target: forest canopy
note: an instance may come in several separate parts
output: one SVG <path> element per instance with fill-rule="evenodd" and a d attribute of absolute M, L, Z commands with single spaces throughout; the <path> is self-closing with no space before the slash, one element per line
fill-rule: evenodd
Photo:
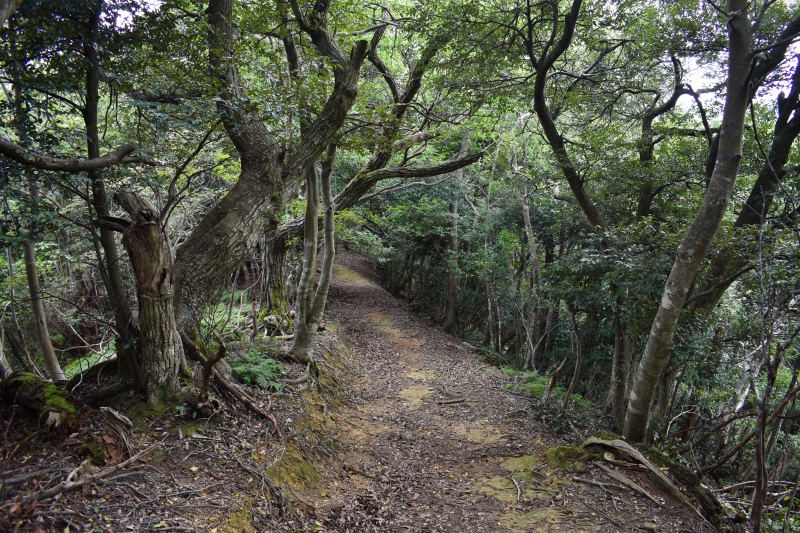
<path fill-rule="evenodd" d="M 27 371 L 61 385 L 96 363 L 116 359 L 116 372 L 152 405 L 177 404 L 198 356 L 206 378 L 194 406 L 209 406 L 208 379 L 274 384 L 266 366 L 292 361 L 312 367 L 336 248 L 352 249 L 378 265 L 386 289 L 448 332 L 475 346 L 486 359 L 523 378 L 536 402 L 592 410 L 628 440 L 653 443 L 676 454 L 694 453 L 694 469 L 717 478 L 753 483 L 751 518 L 758 528 L 766 504 L 782 508 L 787 525 L 796 503 L 769 501 L 771 483 L 796 481 L 800 473 L 797 335 L 800 166 L 800 12 L 797 1 L 597 0 L 388 1 L 380 5 L 352 0 L 199 1 L 23 0 L 0 5 L 0 122 L 3 255 L 0 259 L 1 377 Z M 231 370 L 223 359 L 228 345 L 259 346 L 265 336 L 291 341 Z"/>

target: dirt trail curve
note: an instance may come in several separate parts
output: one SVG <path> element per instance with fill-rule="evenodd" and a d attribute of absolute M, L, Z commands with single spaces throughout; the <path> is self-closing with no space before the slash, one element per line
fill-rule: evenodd
<path fill-rule="evenodd" d="M 362 401 L 346 407 L 337 418 L 344 441 L 338 467 L 329 467 L 315 488 L 301 496 L 316 508 L 316 531 L 389 532 L 521 532 L 712 531 L 691 512 L 640 476 L 640 483 L 664 502 L 661 506 L 627 490 L 608 493 L 597 486 L 571 481 L 574 475 L 610 483 L 596 467 L 574 464 L 575 473 L 548 465 L 542 453 L 555 446 L 566 444 L 526 413 L 531 401 L 504 388 L 509 379 L 495 369 L 479 361 L 454 338 L 422 323 L 403 304 L 381 288 L 371 267 L 356 255 L 339 255 L 329 299 L 328 322 L 338 321 L 351 341 L 359 372 Z"/>

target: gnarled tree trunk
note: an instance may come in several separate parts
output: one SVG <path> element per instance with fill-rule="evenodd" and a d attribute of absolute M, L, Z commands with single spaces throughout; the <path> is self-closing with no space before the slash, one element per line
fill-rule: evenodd
<path fill-rule="evenodd" d="M 149 404 L 154 405 L 172 401 L 179 397 L 180 389 L 179 373 L 186 365 L 173 307 L 173 295 L 170 264 L 158 211 L 150 202 L 126 188 L 114 194 L 114 199 L 130 215 L 130 221 L 106 217 L 96 220 L 96 225 L 112 230 L 121 231 L 123 235 L 122 241 L 133 267 L 137 283 L 137 297 L 139 304 L 141 363 L 141 375 Z"/>

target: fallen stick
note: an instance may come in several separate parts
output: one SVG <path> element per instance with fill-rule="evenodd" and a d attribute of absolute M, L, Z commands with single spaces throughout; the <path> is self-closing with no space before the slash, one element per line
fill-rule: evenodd
<path fill-rule="evenodd" d="M 510 477 L 515 486 L 517 490 L 517 502 L 519 502 L 521 498 L 521 489 L 519 484 L 514 477 L 512 472 Z"/>
<path fill-rule="evenodd" d="M 594 508 L 584 501 L 580 500 L 585 506 L 599 514 L 603 518 L 614 525 L 619 528 L 624 529 L 624 526 L 618 522 L 609 517 L 609 516 L 598 509 Z"/>
<path fill-rule="evenodd" d="M 43 475 L 59 470 L 63 470 L 62 468 L 54 467 L 38 471 L 32 472 L 19 476 L 0 479 L 0 490 L 13 486 L 21 484 Z"/>
<path fill-rule="evenodd" d="M 463 398 L 462 399 L 446 400 L 437 402 L 438 405 L 453 405 L 463 403 L 467 400 Z"/>
<path fill-rule="evenodd" d="M 599 487 L 605 491 L 607 491 L 607 488 L 613 488 L 619 490 L 625 490 L 622 486 L 610 483 L 605 483 L 585 478 L 582 478 L 577 476 L 573 476 L 572 479 L 574 481 L 588 484 L 593 485 Z"/>
<path fill-rule="evenodd" d="M 164 442 L 163 440 L 152 445 L 125 461 L 114 466 L 107 468 L 87 477 L 80 479 L 73 483 L 65 481 L 49 489 L 42 490 L 32 494 L 30 494 L 23 498 L 23 503 L 29 503 L 33 501 L 41 501 L 55 496 L 62 493 L 71 491 L 93 483 L 118 471 L 132 464 Z"/>
<path fill-rule="evenodd" d="M 657 468 L 642 454 L 625 441 L 619 440 L 603 440 L 592 437 L 587 440 L 583 445 L 584 448 L 590 445 L 596 445 L 611 448 L 623 453 L 645 466 L 653 475 L 657 477 L 670 493 L 684 503 L 702 518 L 702 514 L 697 509 L 669 478 L 663 472 Z"/>
<path fill-rule="evenodd" d="M 600 468 L 610 476 L 620 482 L 624 485 L 642 494 L 661 507 L 662 503 L 660 502 L 642 487 L 632 480 L 620 472 L 611 469 L 603 465 L 599 464 L 597 466 Z"/>

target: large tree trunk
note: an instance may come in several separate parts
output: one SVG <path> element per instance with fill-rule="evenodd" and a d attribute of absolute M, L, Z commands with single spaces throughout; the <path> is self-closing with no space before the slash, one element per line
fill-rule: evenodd
<path fill-rule="evenodd" d="M 229 192 L 206 216 L 178 250 L 174 268 L 175 303 L 179 328 L 191 328 L 198 324 L 205 305 L 221 282 L 244 261 L 262 234 L 273 235 L 279 224 L 278 214 L 283 205 L 294 196 L 307 171 L 318 159 L 342 124 L 357 95 L 357 83 L 361 65 L 367 53 L 367 41 L 358 41 L 349 57 L 341 51 L 326 26 L 328 3 L 316 3 L 307 17 L 295 1 L 290 2 L 297 22 L 310 37 L 318 51 L 333 63 L 334 87 L 324 107 L 304 132 L 302 140 L 284 162 L 285 153 L 268 130 L 246 94 L 235 61 L 234 27 L 232 23 L 232 0 L 211 0 L 207 11 L 209 26 L 209 62 L 213 79 L 219 84 L 218 112 L 229 136 L 240 156 L 241 170 L 239 180 Z"/>
<path fill-rule="evenodd" d="M 130 222 L 109 217 L 97 220 L 96 225 L 123 232 L 122 241 L 133 267 L 136 276 L 139 307 L 141 355 L 141 376 L 150 405 L 172 402 L 179 397 L 180 390 L 179 371 L 186 366 L 181 340 L 179 336 L 174 312 L 169 253 L 165 246 L 163 230 L 157 209 L 149 202 L 126 188 L 115 193 L 115 200 L 132 217 Z"/>
<path fill-rule="evenodd" d="M 695 276 L 726 211 L 740 165 L 745 111 L 750 96 L 748 74 L 752 57 L 750 51 L 750 24 L 747 12 L 748 3 L 744 0 L 727 0 L 727 11 L 732 14 L 728 22 L 729 62 L 727 92 L 720 134 L 720 145 L 711 181 L 700 209 L 677 251 L 676 259 L 666 283 L 663 295 L 641 360 L 634 379 L 626 415 L 624 434 L 629 440 L 639 442 L 644 440 L 647 432 L 654 393 L 669 356 L 673 338 L 684 302 Z"/>

